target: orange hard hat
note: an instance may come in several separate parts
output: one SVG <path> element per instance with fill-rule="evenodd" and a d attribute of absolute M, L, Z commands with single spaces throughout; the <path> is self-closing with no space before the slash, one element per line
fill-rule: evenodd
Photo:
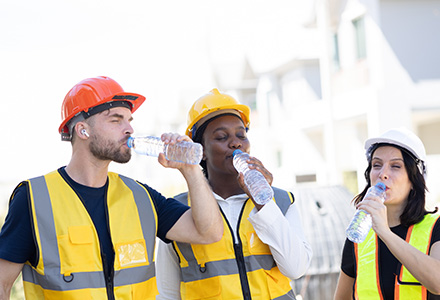
<path fill-rule="evenodd" d="M 186 134 L 191 138 L 193 138 L 195 132 L 203 123 L 219 114 L 226 113 L 236 113 L 242 120 L 246 128 L 248 129 L 250 125 L 250 109 L 248 106 L 241 104 L 235 99 L 227 94 L 221 93 L 218 89 L 214 88 L 207 94 L 201 97 L 194 102 L 188 113 Z"/>
<path fill-rule="evenodd" d="M 90 78 L 83 80 L 74 86 L 66 95 L 62 104 L 61 114 L 62 122 L 59 129 L 63 140 L 69 141 L 71 137 L 69 130 L 68 124 L 71 119 L 81 114 L 85 119 L 97 113 L 115 106 L 125 106 L 130 109 L 133 114 L 145 100 L 144 96 L 138 94 L 125 92 L 119 84 L 111 78 L 103 76 L 93 78 Z"/>

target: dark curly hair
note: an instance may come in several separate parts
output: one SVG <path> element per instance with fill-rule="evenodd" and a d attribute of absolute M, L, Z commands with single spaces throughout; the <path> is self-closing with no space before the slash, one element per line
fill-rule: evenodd
<path fill-rule="evenodd" d="M 427 213 L 433 213 L 437 212 L 437 208 L 433 211 L 430 212 L 425 209 L 425 194 L 428 190 L 426 186 L 425 179 L 419 169 L 418 161 L 412 154 L 402 147 L 392 144 L 384 143 L 380 143 L 372 146 L 374 147 L 370 151 L 372 155 L 379 147 L 386 146 L 393 146 L 401 151 L 408 177 L 412 184 L 412 188 L 408 196 L 407 204 L 403 212 L 400 217 L 401 224 L 407 226 L 415 224 L 421 221 Z M 371 185 L 370 170 L 371 172 L 372 166 L 371 155 L 368 162 L 368 166 L 364 173 L 367 183 L 364 189 L 361 193 L 354 197 L 353 201 L 355 205 L 361 202 Z"/>

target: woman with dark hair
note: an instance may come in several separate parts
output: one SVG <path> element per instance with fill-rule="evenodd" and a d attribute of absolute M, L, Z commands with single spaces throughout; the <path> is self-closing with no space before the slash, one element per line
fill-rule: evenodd
<path fill-rule="evenodd" d="M 224 235 L 220 241 L 209 245 L 200 245 L 180 243 L 160 244 L 157 257 L 157 278 L 159 293 L 158 299 L 257 299 L 266 300 L 273 299 L 284 300 L 295 299 L 295 295 L 289 283 L 304 274 L 310 264 L 311 256 L 311 247 L 307 242 L 302 231 L 300 218 L 292 193 L 273 187 L 274 199 L 263 205 L 256 204 L 244 185 L 243 174 L 238 174 L 232 163 L 232 152 L 237 149 L 250 153 L 250 143 L 247 137 L 250 111 L 248 107 L 239 103 L 233 98 L 214 89 L 208 94 L 198 99 L 189 111 L 187 134 L 195 141 L 203 145 L 203 158 L 201 165 L 221 209 L 224 223 Z M 263 174 L 271 185 L 272 175 L 257 158 L 251 157 L 248 163 Z M 175 197 L 182 202 L 190 204 L 188 194 L 184 193 Z"/>
<path fill-rule="evenodd" d="M 353 243 L 347 239 L 344 246 L 340 276 L 335 294 L 335 300 L 354 299 L 381 299 L 385 300 L 404 299 L 412 300 L 425 299 L 440 299 L 440 266 L 440 223 L 437 209 L 431 213 L 425 209 L 426 175 L 426 155 L 424 145 L 414 133 L 403 128 L 389 130 L 379 137 L 367 140 L 365 146 L 368 164 L 365 174 L 367 184 L 364 190 L 353 199 L 357 208 L 365 210 L 371 215 L 373 225 L 366 239 L 360 243 Z M 386 186 L 386 197 L 383 203 L 378 197 L 368 196 L 363 200 L 369 187 L 382 181 Z"/>

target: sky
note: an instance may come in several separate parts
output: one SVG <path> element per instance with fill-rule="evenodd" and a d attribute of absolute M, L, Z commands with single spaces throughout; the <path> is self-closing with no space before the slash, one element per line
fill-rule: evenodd
<path fill-rule="evenodd" d="M 178 114 L 185 114 L 193 101 L 213 88 L 212 68 L 213 62 L 217 64 L 232 64 L 246 56 L 256 64 L 282 58 L 284 53 L 278 42 L 284 39 L 286 29 L 291 34 L 307 20 L 312 0 L 304 1 L 273 0 L 269 1 L 252 0 L 164 0 L 160 1 L 140 0 L 18 0 L 1 0 L 0 5 L 0 86 L 3 104 L 0 120 L 0 168 L 0 197 L 5 198 L 2 188 L 11 189 L 21 180 L 44 174 L 68 163 L 71 152 L 70 143 L 61 142 L 58 130 L 61 119 L 61 103 L 68 91 L 77 83 L 85 78 L 103 75 L 113 78 L 127 91 L 145 95 L 147 100 L 134 116 L 133 126 L 136 133 L 157 135 L 164 131 Z"/>

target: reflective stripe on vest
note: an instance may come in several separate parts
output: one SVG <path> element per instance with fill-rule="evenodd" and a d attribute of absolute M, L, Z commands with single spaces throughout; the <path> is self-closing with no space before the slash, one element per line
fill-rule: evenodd
<path fill-rule="evenodd" d="M 93 297 L 107 299 L 106 288 L 97 232 L 85 208 L 76 194 L 64 180 L 59 173 L 55 171 L 46 175 L 28 180 L 32 209 L 34 228 L 38 246 L 39 258 L 36 269 L 27 264 L 23 267 L 23 279 L 25 287 L 25 293 L 31 295 L 54 294 L 53 299 L 62 299 L 69 296 L 63 294 L 63 291 L 71 291 L 87 289 L 103 289 L 89 292 Z M 114 277 L 115 295 L 118 300 L 118 291 L 125 286 L 130 286 L 127 291 L 131 294 L 143 294 L 143 290 L 148 289 L 153 295 L 143 295 L 143 297 L 155 297 L 155 283 L 154 251 L 157 223 L 156 213 L 150 197 L 147 191 L 144 187 L 133 180 L 113 173 L 108 173 L 109 181 L 107 193 L 107 202 L 109 218 L 109 229 L 115 251 Z M 126 299 L 140 299 L 130 297 Z"/>
<path fill-rule="evenodd" d="M 366 299 L 368 300 L 383 299 L 379 282 L 378 253 L 378 238 L 372 228 L 364 242 L 358 244 L 354 243 L 357 271 L 355 287 L 355 299 Z M 433 228 L 439 216 L 440 215 L 427 214 L 422 221 L 409 227 L 406 237 L 406 241 L 420 251 L 427 254 L 429 253 L 430 242 Z M 409 299 L 407 300 L 427 299 L 426 289 L 419 283 L 405 267 L 401 267 L 399 273 L 395 280 L 395 295 L 394 299 L 399 300 Z"/>
<path fill-rule="evenodd" d="M 429 255 L 430 243 L 434 226 L 440 215 L 426 214 L 422 222 L 410 227 L 407 234 L 406 241 L 411 245 L 423 253 Z M 425 287 L 421 285 L 407 269 L 407 268 L 402 265 L 399 272 L 399 276 L 396 276 L 395 287 L 395 299 L 404 299 L 403 294 L 406 299 L 427 299 L 427 291 Z"/>
<path fill-rule="evenodd" d="M 269 299 L 290 300 L 296 298 L 290 286 L 290 279 L 281 274 L 267 245 L 263 244 L 256 234 L 251 223 L 247 219 L 254 206 L 251 200 L 247 200 L 243 208 L 239 226 L 239 244 L 238 248 L 242 247 L 241 251 L 236 253 L 234 249 L 234 241 L 233 234 L 226 219 L 223 217 L 224 229 L 223 238 L 218 242 L 207 245 L 191 245 L 183 243 L 173 243 L 180 260 L 181 274 L 181 299 L 203 299 L 208 298 L 217 299 Z M 284 215 L 293 201 L 291 193 L 274 188 L 274 200 Z M 243 295 L 238 261 L 241 256 L 246 267 L 246 279 L 251 293 L 250 298 Z M 190 204 L 187 192 L 174 197 L 185 204 Z"/>
<path fill-rule="evenodd" d="M 371 230 L 362 244 L 354 243 L 354 247 L 356 260 L 357 272 L 355 286 L 355 299 L 361 299 L 382 300 L 383 298 L 380 287 L 378 272 L 378 244 L 377 237 L 373 230 Z M 357 296 L 362 294 L 362 297 Z"/>

